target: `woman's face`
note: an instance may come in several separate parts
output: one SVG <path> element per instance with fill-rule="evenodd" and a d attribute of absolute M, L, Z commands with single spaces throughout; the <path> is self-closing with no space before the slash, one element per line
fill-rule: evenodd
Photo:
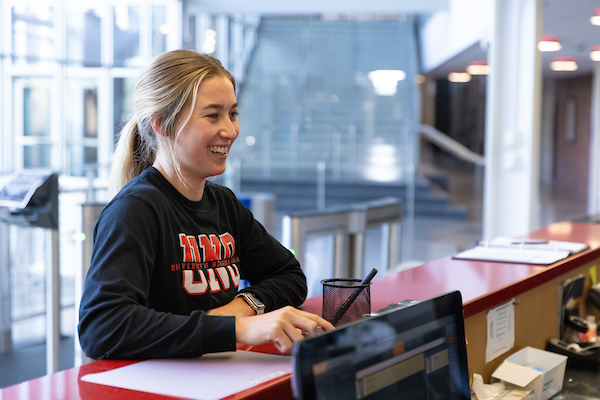
<path fill-rule="evenodd" d="M 176 149 L 179 159 L 183 176 L 199 183 L 208 177 L 221 174 L 225 171 L 227 157 L 232 144 L 239 134 L 239 125 L 237 115 L 237 105 L 235 93 L 232 82 L 223 76 L 214 76 L 203 80 L 198 89 L 196 102 L 189 119 L 179 134 L 176 145 Z"/>

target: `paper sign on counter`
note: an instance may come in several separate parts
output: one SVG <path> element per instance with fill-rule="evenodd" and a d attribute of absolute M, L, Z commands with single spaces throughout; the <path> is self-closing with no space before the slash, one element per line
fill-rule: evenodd
<path fill-rule="evenodd" d="M 489 311 L 487 315 L 487 335 L 486 358 L 486 364 L 499 356 L 505 353 L 514 347 L 515 337 L 514 299 L 507 303 Z"/>

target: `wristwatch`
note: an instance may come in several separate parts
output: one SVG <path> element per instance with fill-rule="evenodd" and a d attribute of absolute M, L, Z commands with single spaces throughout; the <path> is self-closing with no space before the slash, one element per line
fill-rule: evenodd
<path fill-rule="evenodd" d="M 241 297 L 247 302 L 249 306 L 255 310 L 257 316 L 258 315 L 263 314 L 265 309 L 265 305 L 257 298 L 256 298 L 254 294 L 248 292 L 244 292 L 235 296 L 235 298 Z"/>

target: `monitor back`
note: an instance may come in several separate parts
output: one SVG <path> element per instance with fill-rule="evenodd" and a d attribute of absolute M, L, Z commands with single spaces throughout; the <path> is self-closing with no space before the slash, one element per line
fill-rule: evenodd
<path fill-rule="evenodd" d="M 455 291 L 410 306 L 375 317 L 367 318 L 312 338 L 296 343 L 292 353 L 293 370 L 292 385 L 295 397 L 302 400 L 349 399 L 386 399 L 396 398 L 422 400 L 467 400 L 471 398 L 470 394 L 461 292 Z"/>

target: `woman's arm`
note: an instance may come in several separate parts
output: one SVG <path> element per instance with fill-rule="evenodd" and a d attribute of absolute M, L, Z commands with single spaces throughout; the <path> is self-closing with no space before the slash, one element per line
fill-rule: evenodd
<path fill-rule="evenodd" d="M 224 197 L 219 200 L 226 208 L 225 213 L 229 219 L 233 219 L 238 227 L 239 252 L 241 261 L 240 266 L 240 271 L 242 278 L 248 281 L 251 286 L 241 291 L 251 291 L 261 301 L 265 304 L 265 313 L 288 305 L 297 306 L 303 303 L 306 298 L 307 292 L 306 278 L 298 261 L 291 252 L 270 235 L 260 223 L 255 220 L 250 210 L 241 203 L 230 190 L 225 188 Z"/>

